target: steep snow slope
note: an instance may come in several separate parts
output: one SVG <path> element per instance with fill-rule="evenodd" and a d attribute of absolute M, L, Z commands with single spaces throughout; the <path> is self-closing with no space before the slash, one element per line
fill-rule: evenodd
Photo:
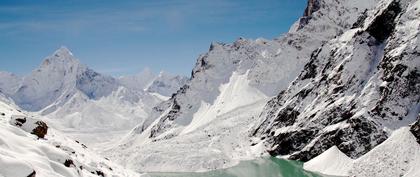
<path fill-rule="evenodd" d="M 278 39 L 272 40 L 259 39 L 255 40 L 239 39 L 232 44 L 213 43 L 207 53 L 200 56 L 192 73 L 191 80 L 167 101 L 154 108 L 148 123 L 137 126 L 118 146 L 109 151 L 110 156 L 122 162 L 136 161 L 135 163 L 126 165 L 137 170 L 149 170 L 172 171 L 205 170 L 224 167 L 235 164 L 240 159 L 253 157 L 254 153 L 244 153 L 252 149 L 257 150 L 261 143 L 251 148 L 250 138 L 237 138 L 235 133 L 240 132 L 242 136 L 249 134 L 248 129 L 258 121 L 256 114 L 261 111 L 259 106 L 249 106 L 259 104 L 280 91 L 286 89 L 290 82 L 296 78 L 309 60 L 312 52 L 329 40 L 349 29 L 366 8 L 372 8 L 375 1 L 338 1 L 320 1 L 320 7 L 312 10 L 305 18 L 312 18 L 305 22 L 298 21 L 299 28 L 291 31 Z M 197 152 L 192 149 L 203 146 L 203 141 L 211 144 L 216 148 L 205 148 Z M 196 138 L 195 136 L 205 135 L 210 126 L 216 132 L 209 137 Z M 234 148 L 239 144 L 237 151 L 242 153 L 236 154 L 229 150 Z M 171 147 L 172 152 L 165 152 L 167 147 Z M 195 159 L 191 161 L 184 161 L 180 159 Z M 217 158 L 224 160 L 222 164 Z M 183 141 L 189 142 L 184 146 Z M 221 125 L 220 129 L 214 125 Z M 231 134 L 225 132 L 236 132 Z M 216 154 L 226 154 L 221 156 Z M 155 161 L 150 159 L 160 159 Z M 164 166 L 161 162 L 165 162 Z"/>
<path fill-rule="evenodd" d="M 53 177 L 64 176 L 68 177 L 91 176 L 140 176 L 140 174 L 124 169 L 97 155 L 92 152 L 85 146 L 73 140 L 67 138 L 53 129 L 49 128 L 45 139 L 36 137 L 15 125 L 9 123 L 12 117 L 21 117 L 26 120 L 31 119 L 35 119 L 18 110 L 12 105 L 0 102 L 0 176 L 9 177 L 21 177 L 34 176 Z M 22 122 L 26 124 L 28 122 Z"/>
<path fill-rule="evenodd" d="M 261 150 L 256 147 L 250 149 L 251 143 L 246 135 L 250 132 L 246 131 L 251 128 L 257 116 L 267 100 L 262 100 L 252 104 L 237 108 L 232 111 L 217 115 L 213 117 L 206 117 L 212 119 L 211 121 L 205 120 L 196 123 L 194 127 L 190 127 L 186 129 L 172 130 L 179 131 L 182 135 L 167 139 L 157 139 L 153 140 L 148 138 L 151 128 L 150 127 L 143 131 L 148 133 L 138 135 L 135 133 L 136 129 L 118 144 L 121 144 L 104 152 L 105 156 L 129 169 L 144 172 L 168 172 L 181 171 L 185 172 L 198 171 L 206 171 L 210 170 L 230 167 L 238 164 L 240 160 L 249 160 L 260 156 Z M 189 132 L 181 132 L 187 130 Z"/>
<path fill-rule="evenodd" d="M 420 86 L 419 33 L 420 25 L 419 0 L 381 0 L 374 9 L 366 11 L 349 30 L 326 43 L 314 52 L 297 79 L 285 90 L 268 102 L 260 116 L 262 121 L 253 134 L 265 142 L 268 152 L 273 155 L 289 155 L 289 159 L 309 160 L 335 145 L 348 156 L 355 158 L 364 154 L 387 138 L 389 133 L 398 128 L 412 123 L 419 112 Z"/>

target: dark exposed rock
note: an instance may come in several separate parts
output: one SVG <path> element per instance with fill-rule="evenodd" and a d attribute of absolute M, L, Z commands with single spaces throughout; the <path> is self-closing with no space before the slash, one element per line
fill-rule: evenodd
<path fill-rule="evenodd" d="M 280 126 L 289 126 L 293 125 L 296 119 L 299 115 L 300 113 L 292 108 L 290 107 L 285 108 L 287 109 L 282 109 L 278 114 L 275 120 L 275 122 L 279 122 L 277 123 L 282 125 Z"/>
<path fill-rule="evenodd" d="M 291 155 L 290 159 L 303 161 L 307 161 L 319 155 L 323 152 L 327 150 L 334 145 L 338 147 L 342 152 L 351 157 L 356 158 L 362 155 L 372 149 L 376 145 L 382 143 L 387 138 L 386 133 L 374 126 L 374 124 L 368 121 L 363 118 L 357 118 L 346 121 L 350 124 L 349 127 L 341 129 L 337 129 L 329 132 L 321 133 L 319 137 L 315 141 L 313 145 L 307 149 L 303 150 Z M 356 148 L 361 148 L 364 150 L 361 152 L 356 151 Z"/>
<path fill-rule="evenodd" d="M 208 52 L 207 54 L 200 56 L 198 60 L 195 68 L 192 72 L 191 74 L 191 78 L 195 78 L 196 74 L 203 71 L 208 69 L 212 67 L 213 67 L 208 61 L 208 54 L 209 56 Z M 215 44 L 211 44 L 209 52 L 214 50 L 215 48 Z"/>
<path fill-rule="evenodd" d="M 312 14 L 320 9 L 320 1 L 318 0 L 308 0 L 306 9 L 305 9 L 304 13 L 299 22 L 299 26 L 298 29 L 304 28 L 303 27 L 307 24 L 308 24 L 309 20 L 312 18 Z"/>
<path fill-rule="evenodd" d="M 28 177 L 36 177 L 36 171 L 34 171 L 27 176 Z"/>
<path fill-rule="evenodd" d="M 407 82 L 408 80 L 407 84 L 408 90 L 411 91 L 412 94 L 416 95 L 420 95 L 420 71 L 417 69 L 413 70 L 406 76 Z"/>
<path fill-rule="evenodd" d="M 363 14 L 359 16 L 356 22 L 352 25 L 352 29 L 356 28 L 363 27 L 363 25 L 365 21 L 365 20 L 367 17 L 367 9 L 362 13 Z"/>
<path fill-rule="evenodd" d="M 70 159 L 66 159 L 64 163 L 64 166 L 68 167 L 75 166 L 73 162 L 74 161 Z"/>
<path fill-rule="evenodd" d="M 399 100 L 406 97 L 409 102 L 417 102 L 420 94 L 420 74 L 417 69 L 407 65 L 406 57 L 404 51 L 400 56 L 393 56 L 388 52 L 396 47 L 394 31 L 398 21 L 398 17 L 402 10 L 398 1 L 393 1 L 382 10 L 377 11 L 372 23 L 368 26 L 366 31 L 356 32 L 347 45 L 357 50 L 347 52 L 339 49 L 333 45 L 327 44 L 312 53 L 311 58 L 297 79 L 291 84 L 286 92 L 279 95 L 268 102 L 261 116 L 265 117 L 260 126 L 255 129 L 254 136 L 259 136 L 265 141 L 268 152 L 272 155 L 289 155 L 290 159 L 296 160 L 307 161 L 320 154 L 332 146 L 336 146 L 353 159 L 361 156 L 386 139 L 387 135 L 383 130 L 382 119 L 401 120 L 407 115 L 407 105 L 399 104 Z M 366 82 L 372 82 L 371 76 L 378 77 L 387 82 L 376 83 L 375 90 L 379 91 L 377 100 L 372 100 L 373 104 L 368 106 L 369 110 L 363 114 L 357 114 L 367 106 L 360 106 L 364 99 L 344 97 L 348 94 L 363 95 L 363 89 L 368 87 Z M 366 10 L 353 25 L 353 28 L 363 27 L 367 14 Z M 354 72 L 353 63 L 365 62 L 369 66 L 359 71 Z M 352 57 L 357 55 L 358 48 L 368 49 L 368 53 L 361 57 Z M 280 129 L 287 132 L 281 133 L 274 133 Z M 389 39 L 386 44 L 382 43 Z"/>
<path fill-rule="evenodd" d="M 96 174 L 99 176 L 105 177 L 105 175 L 102 171 L 98 171 L 97 169 Z"/>
<path fill-rule="evenodd" d="M 298 150 L 301 150 L 304 146 L 307 143 L 316 135 L 317 131 L 316 130 L 304 129 L 306 130 L 293 131 L 291 132 L 281 133 L 278 135 L 273 137 L 272 142 L 273 140 L 273 146 L 269 151 L 268 149 L 269 154 L 273 156 L 282 155 L 286 155 Z"/>
<path fill-rule="evenodd" d="M 316 67 L 315 62 L 318 56 L 321 51 L 321 48 L 318 48 L 320 49 L 314 51 L 311 55 L 311 59 L 310 60 L 304 67 L 303 73 L 302 74 L 300 78 L 302 80 L 308 79 L 310 78 L 314 78 L 316 75 L 317 74 L 316 71 L 317 65 Z"/>
<path fill-rule="evenodd" d="M 176 97 L 175 97 L 172 99 L 173 101 L 170 111 L 164 117 L 161 121 L 165 121 L 168 120 L 173 121 L 177 116 L 180 112 L 181 107 L 180 106 L 176 100 Z M 165 128 L 158 125 L 154 125 L 151 129 L 151 132 L 149 138 L 154 138 L 158 136 L 161 132 L 162 128 L 163 129 Z"/>
<path fill-rule="evenodd" d="M 23 116 L 13 115 L 10 123 L 13 125 L 15 125 L 21 128 L 29 133 L 36 135 L 39 138 L 44 138 L 47 133 L 48 129 L 48 127 L 46 123 L 42 121 L 38 121 L 31 118 L 28 118 Z M 24 126 L 24 125 L 28 124 L 29 126 L 22 127 Z"/>
<path fill-rule="evenodd" d="M 40 138 L 44 138 L 48 131 L 48 127 L 46 123 L 42 121 L 37 121 L 35 124 L 37 125 L 32 131 L 31 133 L 39 137 Z"/>
<path fill-rule="evenodd" d="M 416 122 L 411 125 L 410 130 L 412 134 L 416 137 L 418 143 L 420 144 L 420 113 L 419 115 Z"/>
<path fill-rule="evenodd" d="M 88 147 L 84 144 L 81 144 L 82 148 L 86 149 Z"/>
<path fill-rule="evenodd" d="M 15 121 L 15 125 L 20 127 L 21 126 L 26 122 L 26 118 L 24 117 L 20 118 L 16 118 Z"/>
<path fill-rule="evenodd" d="M 373 22 L 373 23 L 368 27 L 367 32 L 374 37 L 379 41 L 383 41 L 389 37 L 393 31 L 395 27 L 395 20 L 401 11 L 402 10 L 398 1 L 397 2 L 396 0 L 389 4 L 389 5 Z"/>

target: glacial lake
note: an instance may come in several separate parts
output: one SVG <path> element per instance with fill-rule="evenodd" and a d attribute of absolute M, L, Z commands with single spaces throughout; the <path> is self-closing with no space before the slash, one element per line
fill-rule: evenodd
<path fill-rule="evenodd" d="M 230 168 L 211 171 L 207 172 L 191 173 L 150 173 L 149 175 L 153 177 L 326 177 L 319 174 L 303 170 L 303 163 L 295 161 L 290 161 L 282 159 L 274 158 L 265 158 L 248 161 L 244 161 L 236 166 Z"/>

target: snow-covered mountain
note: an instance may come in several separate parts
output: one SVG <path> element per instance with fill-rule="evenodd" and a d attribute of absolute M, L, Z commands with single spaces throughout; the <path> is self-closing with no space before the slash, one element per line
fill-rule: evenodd
<path fill-rule="evenodd" d="M 294 80 L 288 88 L 269 101 L 261 115 L 262 122 L 255 131 L 255 135 L 263 138 L 271 155 L 290 155 L 289 159 L 296 159 L 306 161 L 318 155 L 330 147 L 335 145 L 347 155 L 353 158 L 361 156 L 386 139 L 392 131 L 415 121 L 417 115 L 420 110 L 420 91 L 419 28 L 420 23 L 419 8 L 419 1 L 410 0 L 400 1 L 391 1 L 386 0 L 378 2 L 373 9 L 366 11 L 352 27 L 326 43 L 315 51 L 298 78 Z"/>
<path fill-rule="evenodd" d="M 295 79 L 303 68 L 304 64 L 308 62 L 313 51 L 351 26 L 357 20 L 357 16 L 372 4 L 372 2 L 362 1 L 365 3 L 345 2 L 340 3 L 327 1 L 328 3 L 321 6 L 328 8 L 327 14 L 323 15 L 313 14 L 311 21 L 306 24 L 302 24 L 298 31 L 293 31 L 278 39 L 272 41 L 263 39 L 252 40 L 240 39 L 232 44 L 221 44 L 215 43 L 210 46 L 209 52 L 199 57 L 196 66 L 193 70 L 192 75 L 191 82 L 182 89 L 170 100 L 172 109 L 163 115 L 158 124 L 154 125 L 151 133 L 151 137 L 156 137 L 163 133 L 170 127 L 185 126 L 192 122 L 194 118 L 193 114 L 202 106 L 211 105 L 224 104 L 219 112 L 221 114 L 225 113 L 238 107 L 253 103 L 263 98 L 270 97 L 287 88 L 288 84 Z M 222 85 L 229 85 L 232 84 L 234 88 L 227 93 L 223 93 L 222 89 Z M 243 77 L 246 82 L 236 83 L 239 78 Z M 217 99 L 224 95 L 223 100 Z M 246 95 L 242 94 L 244 91 Z"/>
<path fill-rule="evenodd" d="M 417 0 L 354 0 L 350 1 L 318 0 L 309 0 L 304 15 L 293 25 L 288 33 L 274 40 L 256 39 L 258 40 L 239 39 L 232 44 L 213 43 L 208 52 L 199 57 L 189 82 L 167 101 L 154 108 L 149 121 L 136 127 L 123 141 L 108 152 L 109 156 L 129 167 L 137 170 L 184 171 L 206 170 L 231 166 L 243 159 L 256 157 L 267 152 L 273 155 L 282 155 L 291 159 L 309 160 L 335 145 L 347 155 L 353 158 L 361 156 L 386 139 L 392 131 L 413 122 L 419 111 L 419 57 L 418 53 L 419 37 L 419 17 Z"/>
<path fill-rule="evenodd" d="M 40 111 L 53 104 L 59 105 L 64 103 L 78 92 L 92 99 L 98 99 L 109 94 L 118 88 L 118 82 L 112 77 L 102 75 L 88 68 L 80 63 L 67 48 L 61 47 L 52 55 L 46 58 L 39 68 L 35 70 L 29 75 L 24 77 L 23 81 L 16 92 L 12 96 L 16 103 L 25 110 L 32 111 Z M 51 107 L 48 111 L 50 112 L 56 109 Z"/>
<path fill-rule="evenodd" d="M 240 38 L 231 44 L 212 43 L 207 53 L 200 55 L 189 79 L 161 72 L 158 76 L 147 69 L 137 75 L 115 78 L 98 73 L 81 64 L 66 48 L 62 48 L 46 59 L 39 69 L 22 79 L 6 73 L 0 76 L 0 86 L 4 100 L 13 100 L 25 110 L 34 111 L 42 115 L 45 122 L 72 136 L 98 145 L 106 156 L 127 168 L 137 171 L 202 171 L 230 167 L 244 160 L 269 155 L 304 161 L 308 169 L 336 175 L 377 176 L 392 174 L 415 176 L 420 173 L 415 167 L 419 164 L 417 158 L 420 139 L 420 0 L 308 0 L 308 5 L 302 17 L 291 27 L 289 32 L 273 40 Z M 2 84 L 7 78 L 21 83 L 17 85 Z M 120 131 L 134 128 L 122 138 Z M 320 163 L 331 159 L 339 164 Z M 373 162 L 382 165 L 377 172 Z M 398 169 L 389 168 L 394 162 Z M 111 143 L 100 144 L 104 139 Z M 405 148 L 396 148 L 401 143 Z"/>
<path fill-rule="evenodd" d="M 147 92 L 154 93 L 165 97 L 169 97 L 173 94 L 184 85 L 186 84 L 188 80 L 185 76 L 173 75 L 167 72 L 163 71 L 156 75 L 150 69 L 146 68 L 143 71 L 135 75 L 127 76 L 123 76 L 119 78 L 120 83 L 126 87 L 131 89 L 138 90 L 143 90 Z"/>
<path fill-rule="evenodd" d="M 97 142 L 94 140 L 90 140 L 91 137 L 95 137 L 97 141 L 103 141 L 105 137 L 110 137 L 109 134 L 99 136 L 95 133 L 102 132 L 108 132 L 111 134 L 115 131 L 128 131 L 136 125 L 141 124 L 146 121 L 153 107 L 168 98 L 164 96 L 177 88 L 180 84 L 184 84 L 186 80 L 178 76 L 168 76 L 164 78 L 159 75 L 155 75 L 150 71 L 145 71 L 135 76 L 116 78 L 98 73 L 84 65 L 65 47 L 62 47 L 49 56 L 45 59 L 41 65 L 30 74 L 22 78 L 20 78 L 10 73 L 2 72 L 0 76 L 0 89 L 3 90 L 5 97 L 11 98 L 18 106 L 27 111 L 39 113 L 42 116 L 46 117 L 46 121 L 54 127 L 67 132 L 87 142 Z M 154 81 L 161 81 L 165 87 L 155 92 L 146 91 L 149 86 L 153 85 Z"/>
<path fill-rule="evenodd" d="M 146 89 L 156 80 L 162 80 L 160 75 L 151 75 L 150 80 L 141 87 L 131 87 L 147 76 L 145 72 L 135 78 L 118 79 L 98 73 L 80 63 L 67 48 L 62 47 L 45 59 L 39 68 L 35 69 L 32 73 L 22 78 L 6 72 L 0 72 L 0 116 L 1 136 L 0 141 L 7 144 L 0 149 L 0 176 L 120 176 L 141 176 L 139 174 L 123 168 L 96 154 L 101 151 L 95 147 L 88 149 L 86 145 L 96 145 L 102 147 L 113 138 L 117 139 L 136 125 L 145 121 L 154 106 L 167 99 L 158 92 L 150 92 Z M 184 83 L 177 82 L 168 77 L 164 82 L 170 88 L 162 89 L 164 94 Z M 182 77 L 170 76 L 176 78 Z"/>

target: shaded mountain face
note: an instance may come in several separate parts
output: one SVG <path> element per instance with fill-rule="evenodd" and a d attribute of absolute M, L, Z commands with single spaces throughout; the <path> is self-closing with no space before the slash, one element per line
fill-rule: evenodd
<path fill-rule="evenodd" d="M 299 75 L 288 88 L 269 101 L 260 116 L 263 121 L 252 134 L 264 140 L 270 155 L 290 155 L 291 159 L 306 161 L 335 145 L 342 151 L 352 158 L 361 156 L 386 139 L 390 131 L 414 122 L 419 111 L 420 87 L 420 61 L 419 48 L 420 40 L 419 29 L 420 23 L 418 1 L 395 1 L 379 1 L 374 9 L 366 11 L 352 28 L 332 39 L 313 52 L 309 61 Z"/>

